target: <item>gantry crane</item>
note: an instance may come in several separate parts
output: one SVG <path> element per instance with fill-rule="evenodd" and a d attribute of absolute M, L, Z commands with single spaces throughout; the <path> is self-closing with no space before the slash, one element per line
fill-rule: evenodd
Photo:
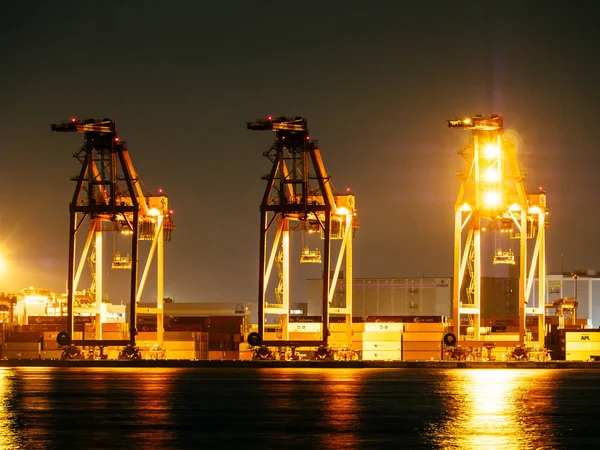
<path fill-rule="evenodd" d="M 261 204 L 258 310 L 259 332 L 248 341 L 253 345 L 285 347 L 318 347 L 319 355 L 324 356 L 328 351 L 329 314 L 344 314 L 349 336 L 352 322 L 352 240 L 357 223 L 354 194 L 348 192 L 343 195 L 336 194 L 325 168 L 317 141 L 310 139 L 306 118 L 270 117 L 247 123 L 248 130 L 272 131 L 276 133 L 274 144 L 264 155 L 273 163 L 270 173 L 264 177 L 267 183 Z M 300 260 L 305 263 L 309 262 L 322 264 L 322 334 L 320 339 L 304 340 L 290 340 L 289 326 L 290 304 L 290 231 L 320 232 L 323 247 L 321 251 L 303 247 Z M 345 306 L 338 308 L 330 307 L 345 258 Z M 265 321 L 267 315 L 275 315 L 281 328 L 277 339 L 264 339 Z M 273 301 L 266 297 L 274 263 L 277 264 L 279 277 Z M 331 272 L 331 240 L 341 241 L 335 267 Z M 266 247 L 272 237 L 270 253 Z M 269 237 L 269 231 L 276 228 Z"/>
<path fill-rule="evenodd" d="M 81 164 L 81 170 L 74 179 L 77 184 L 70 204 L 67 335 L 62 336 L 62 343 L 66 345 L 99 346 L 125 346 L 129 356 L 134 355 L 136 328 L 136 305 L 140 301 L 152 261 L 156 253 L 157 277 L 157 308 L 144 312 L 157 315 L 157 339 L 162 346 L 163 333 L 164 263 L 164 242 L 170 240 L 174 224 L 166 195 L 151 195 L 145 192 L 141 181 L 133 166 L 126 143 L 119 139 L 114 120 L 108 119 L 97 120 L 93 119 L 80 120 L 73 119 L 51 126 L 52 131 L 67 133 L 84 133 L 84 144 L 74 156 Z M 131 238 L 131 255 L 114 254 L 111 267 L 130 270 L 129 339 L 102 339 L 102 322 L 101 318 L 103 290 L 103 233 L 111 231 Z M 95 339 L 73 340 L 74 324 L 74 299 L 86 260 L 90 265 L 95 298 L 96 332 Z M 142 276 L 138 286 L 138 250 L 140 240 L 152 241 Z M 86 218 L 90 218 L 88 232 L 77 267 L 75 266 L 77 249 L 76 237 Z"/>
<path fill-rule="evenodd" d="M 519 342 L 514 345 L 525 346 L 526 314 L 538 315 L 538 338 L 542 346 L 544 342 L 544 323 L 546 290 L 545 235 L 547 209 L 545 192 L 541 190 L 535 194 L 527 194 L 524 183 L 527 174 L 520 172 L 514 145 L 504 134 L 503 117 L 498 115 L 484 116 L 476 115 L 448 121 L 448 127 L 472 131 L 471 140 L 464 149 L 458 152 L 466 160 L 466 172 L 458 174 L 461 184 L 455 208 L 453 316 L 456 339 L 461 340 L 460 332 L 461 318 L 468 317 L 468 324 L 474 329 L 472 341 L 480 341 L 481 285 L 482 264 L 481 253 L 481 232 L 485 229 L 496 230 L 518 243 L 519 249 L 517 261 L 511 249 L 507 250 L 499 247 L 495 250 L 493 263 L 498 264 L 518 264 L 519 274 Z M 527 306 L 536 272 L 538 276 L 538 305 Z M 528 241 L 535 241 L 533 251 L 528 250 Z"/>

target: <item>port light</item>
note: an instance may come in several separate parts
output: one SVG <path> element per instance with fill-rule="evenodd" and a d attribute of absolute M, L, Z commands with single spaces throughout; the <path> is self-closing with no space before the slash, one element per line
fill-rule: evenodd
<path fill-rule="evenodd" d="M 500 206 L 501 202 L 501 196 L 499 192 L 493 191 L 489 191 L 483 194 L 483 202 L 485 206 L 492 208 L 497 208 Z"/>
<path fill-rule="evenodd" d="M 500 155 L 500 146 L 496 144 L 490 144 L 492 143 L 484 145 L 483 150 L 483 156 L 487 159 L 497 159 Z"/>

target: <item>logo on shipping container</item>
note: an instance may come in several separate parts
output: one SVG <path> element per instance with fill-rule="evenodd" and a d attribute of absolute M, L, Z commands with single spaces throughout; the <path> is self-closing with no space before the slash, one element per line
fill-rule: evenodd
<path fill-rule="evenodd" d="M 591 339 L 590 340 L 590 335 L 582 335 L 581 338 L 581 340 L 585 340 L 590 341 Z"/>

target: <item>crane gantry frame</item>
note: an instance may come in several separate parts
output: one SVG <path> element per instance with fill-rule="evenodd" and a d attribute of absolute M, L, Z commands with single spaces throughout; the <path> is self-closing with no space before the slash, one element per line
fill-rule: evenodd
<path fill-rule="evenodd" d="M 482 221 L 492 222 L 497 229 L 508 232 L 511 238 L 519 241 L 519 341 L 516 345 L 525 345 L 526 335 L 526 314 L 538 315 L 538 337 L 543 347 L 546 287 L 545 241 L 546 215 L 546 193 L 541 190 L 536 194 L 527 194 L 524 183 L 527 174 L 520 171 L 514 146 L 504 135 L 503 117 L 498 115 L 484 116 L 477 115 L 447 121 L 449 128 L 461 129 L 471 131 L 472 137 L 468 145 L 458 153 L 466 159 L 466 172 L 457 175 L 462 180 L 455 207 L 453 313 L 455 338 L 460 342 L 461 316 L 467 316 L 474 331 L 472 341 L 480 341 L 481 290 L 481 241 Z M 538 275 L 538 306 L 527 307 L 536 271 Z M 508 262 L 513 253 L 499 250 L 497 263 Z M 533 251 L 528 251 L 528 240 L 535 240 Z M 466 288 L 462 285 L 468 278 L 471 283 Z"/>
<path fill-rule="evenodd" d="M 133 166 L 126 143 L 120 140 L 116 131 L 115 121 L 110 119 L 88 119 L 82 120 L 73 119 L 51 126 L 52 131 L 67 133 L 84 133 L 84 144 L 74 156 L 81 164 L 79 175 L 73 178 L 77 184 L 69 207 L 70 213 L 69 242 L 67 339 L 64 344 L 95 346 L 124 346 L 135 348 L 136 324 L 136 305 L 140 301 L 151 264 L 155 254 L 157 263 L 157 308 L 144 312 L 157 315 L 157 339 L 162 346 L 163 334 L 164 263 L 164 242 L 169 241 L 174 227 L 172 213 L 168 208 L 168 198 L 164 195 L 151 195 L 144 192 L 142 183 Z M 113 339 L 102 339 L 101 312 L 103 289 L 102 281 L 103 265 L 103 243 L 102 234 L 107 231 L 116 231 L 131 236 L 131 259 L 126 266 L 131 270 L 130 283 L 129 340 Z M 90 248 L 95 255 L 92 262 L 94 269 L 92 273 L 96 302 L 96 339 L 86 339 L 72 340 L 74 329 L 74 298 Z M 152 241 L 140 283 L 138 284 L 138 252 L 140 239 Z M 89 228 L 77 268 L 75 264 L 77 250 L 76 237 L 87 216 L 89 219 Z M 105 223 L 111 224 L 108 228 L 103 227 Z"/>
<path fill-rule="evenodd" d="M 246 123 L 249 130 L 264 131 L 276 131 L 275 143 L 264 155 L 273 163 L 270 173 L 264 177 L 267 183 L 260 207 L 261 218 L 258 298 L 259 340 L 254 343 L 266 346 L 312 347 L 317 346 L 327 348 L 328 338 L 329 314 L 345 315 L 349 337 L 352 323 L 352 242 L 354 230 L 357 226 L 354 194 L 336 195 L 324 166 L 318 142 L 310 139 L 306 118 L 269 117 Z M 290 310 L 290 231 L 296 229 L 320 232 L 323 240 L 322 265 L 322 338 L 317 340 L 290 340 L 288 327 Z M 280 294 L 275 303 L 267 303 L 267 289 L 276 257 L 281 261 L 278 289 Z M 281 339 L 264 340 L 265 314 L 275 314 L 281 319 Z M 345 306 L 341 308 L 330 308 L 345 256 Z M 331 240 L 342 240 L 335 268 L 331 277 Z M 276 228 L 270 252 L 267 259 L 268 232 L 276 222 Z M 293 227 L 292 221 L 298 222 L 300 226 Z"/>

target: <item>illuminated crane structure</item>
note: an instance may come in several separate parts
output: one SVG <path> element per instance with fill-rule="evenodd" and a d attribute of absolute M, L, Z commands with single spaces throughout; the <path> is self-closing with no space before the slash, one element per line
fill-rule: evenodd
<path fill-rule="evenodd" d="M 454 330 L 457 340 L 461 341 L 460 332 L 461 319 L 468 317 L 468 324 L 473 330 L 473 341 L 480 341 L 481 283 L 481 230 L 494 229 L 520 244 L 517 261 L 511 249 L 496 248 L 494 255 L 494 264 L 518 264 L 519 274 L 519 342 L 515 345 L 525 345 L 526 314 L 538 315 L 538 338 L 543 346 L 546 288 L 545 241 L 546 215 L 546 193 L 542 191 L 536 194 L 527 194 L 523 181 L 527 175 L 520 171 L 514 146 L 504 135 L 503 116 L 493 115 L 486 117 L 478 115 L 448 121 L 449 127 L 471 131 L 472 137 L 468 145 L 458 153 L 466 159 L 466 172 L 457 175 L 462 180 L 455 208 L 454 275 L 453 304 Z M 538 306 L 527 307 L 536 271 L 539 279 Z M 535 241 L 533 249 L 528 251 L 528 241 Z"/>
<path fill-rule="evenodd" d="M 352 243 L 354 231 L 357 226 L 354 194 L 348 192 L 344 195 L 335 194 L 331 181 L 325 169 L 317 141 L 311 140 L 305 118 L 270 117 L 247 123 L 248 130 L 274 131 L 276 136 L 273 146 L 264 154 L 272 163 L 272 170 L 265 177 L 267 184 L 261 204 L 258 310 L 259 326 L 258 336 L 248 340 L 252 345 L 275 346 L 281 347 L 318 346 L 320 351 L 327 349 L 328 339 L 329 314 L 344 315 L 349 332 L 352 322 Z M 308 233 L 320 233 L 323 245 L 322 251 L 303 247 L 300 263 L 322 263 L 322 338 L 315 340 L 291 341 L 289 331 L 290 297 L 290 231 L 300 231 Z M 345 258 L 345 306 L 340 308 L 330 307 L 340 275 L 340 270 Z M 263 340 L 266 315 L 271 315 L 276 318 L 281 331 L 275 340 Z M 267 297 L 268 286 L 274 264 L 278 265 L 278 283 L 274 290 L 274 301 Z M 334 270 L 331 270 L 332 239 L 340 241 L 339 251 Z M 271 249 L 267 251 L 268 241 L 272 242 Z"/>
<path fill-rule="evenodd" d="M 103 346 L 125 346 L 131 356 L 135 347 L 136 323 L 136 305 L 140 301 L 152 262 L 156 253 L 157 277 L 156 283 L 157 307 L 143 312 L 157 315 L 157 339 L 162 346 L 163 333 L 164 263 L 164 242 L 170 240 L 174 224 L 166 195 L 150 195 L 144 192 L 142 183 L 134 169 L 126 143 L 120 140 L 116 132 L 115 121 L 108 119 L 97 120 L 93 119 L 80 120 L 72 119 L 59 124 L 50 125 L 52 131 L 67 133 L 76 132 L 84 134 L 84 144 L 74 156 L 81 164 L 81 170 L 74 179 L 76 186 L 70 205 L 68 286 L 68 302 L 67 335 L 63 340 L 63 345 Z M 131 254 L 126 256 L 115 253 L 109 267 L 130 270 L 130 283 L 129 340 L 102 339 L 102 325 L 101 320 L 103 288 L 103 234 L 107 232 L 115 232 L 119 236 L 131 237 Z M 74 299 L 86 260 L 90 264 L 93 290 L 95 295 L 96 334 L 94 339 L 72 340 L 74 328 Z M 142 239 L 151 242 L 141 280 L 138 285 L 138 256 L 139 243 Z M 76 267 L 77 247 L 76 236 L 84 224 L 85 218 L 89 218 L 89 229 Z"/>

